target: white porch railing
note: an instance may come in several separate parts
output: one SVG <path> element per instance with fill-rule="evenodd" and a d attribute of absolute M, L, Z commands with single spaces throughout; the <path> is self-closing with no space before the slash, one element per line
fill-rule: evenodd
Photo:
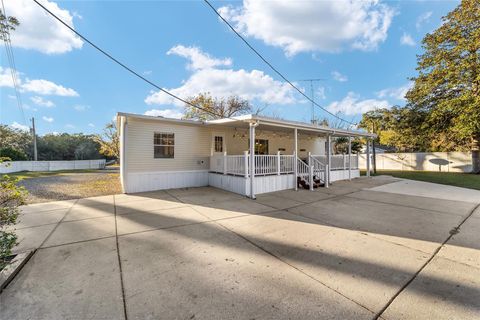
<path fill-rule="evenodd" d="M 294 172 L 294 155 L 284 155 L 278 154 L 276 155 L 255 155 L 255 176 L 288 174 Z M 250 160 L 248 153 L 244 153 L 243 155 L 215 155 L 210 157 L 210 171 L 213 172 L 224 174 L 248 177 Z"/>
<path fill-rule="evenodd" d="M 349 158 L 348 154 L 343 154 L 345 155 L 331 155 L 331 166 L 330 170 L 348 170 L 349 168 Z M 351 169 L 358 169 L 358 155 L 351 154 Z M 313 158 L 323 164 L 327 164 L 327 156 L 325 155 L 312 155 Z"/>

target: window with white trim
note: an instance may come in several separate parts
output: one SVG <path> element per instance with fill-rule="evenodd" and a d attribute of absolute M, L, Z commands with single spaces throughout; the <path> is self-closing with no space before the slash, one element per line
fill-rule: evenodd
<path fill-rule="evenodd" d="M 214 152 L 223 152 L 223 136 L 215 136 L 214 139 Z"/>
<path fill-rule="evenodd" d="M 175 138 L 173 133 L 154 133 L 154 158 L 174 158 L 174 152 Z"/>

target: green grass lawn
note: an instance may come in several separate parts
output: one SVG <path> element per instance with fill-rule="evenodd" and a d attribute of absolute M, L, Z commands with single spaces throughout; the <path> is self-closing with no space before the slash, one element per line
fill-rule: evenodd
<path fill-rule="evenodd" d="M 381 170 L 377 170 L 377 175 L 390 175 L 395 177 L 408 179 L 429 182 L 454 186 L 467 188 L 480 190 L 480 174 L 460 173 L 437 172 L 419 171 L 399 171 Z M 362 171 L 361 175 L 365 175 L 365 171 Z"/>
<path fill-rule="evenodd" d="M 7 175 L 19 178 L 20 180 L 32 178 L 36 178 L 43 177 L 59 175 L 73 173 L 90 173 L 98 171 L 94 169 L 81 169 L 79 170 L 70 170 L 48 171 L 37 171 L 33 172 L 29 171 L 24 171 L 12 173 L 8 173 Z"/>

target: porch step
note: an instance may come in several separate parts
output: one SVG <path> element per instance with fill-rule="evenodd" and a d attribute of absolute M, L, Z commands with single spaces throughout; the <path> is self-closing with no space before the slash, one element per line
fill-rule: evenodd
<path fill-rule="evenodd" d="M 310 186 L 308 182 L 304 179 L 301 177 L 297 177 L 297 186 L 304 189 L 309 190 L 310 188 Z M 323 187 L 324 185 L 324 183 L 319 179 L 315 177 L 314 178 L 313 188 Z"/>

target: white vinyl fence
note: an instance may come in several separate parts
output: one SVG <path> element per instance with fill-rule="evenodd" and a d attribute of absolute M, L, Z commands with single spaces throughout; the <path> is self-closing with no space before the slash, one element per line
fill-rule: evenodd
<path fill-rule="evenodd" d="M 16 161 L 1 163 L 0 166 L 0 173 L 8 173 L 24 171 L 53 171 L 64 170 L 97 169 L 101 169 L 105 168 L 106 159 L 100 159 L 98 160 L 82 160 L 60 161 Z"/>
<path fill-rule="evenodd" d="M 437 152 L 425 153 L 382 153 L 376 155 L 376 166 L 377 170 L 417 171 L 467 172 L 471 172 L 472 168 L 472 160 L 470 152 Z M 359 168 L 365 170 L 366 168 L 366 154 L 359 154 Z"/>

